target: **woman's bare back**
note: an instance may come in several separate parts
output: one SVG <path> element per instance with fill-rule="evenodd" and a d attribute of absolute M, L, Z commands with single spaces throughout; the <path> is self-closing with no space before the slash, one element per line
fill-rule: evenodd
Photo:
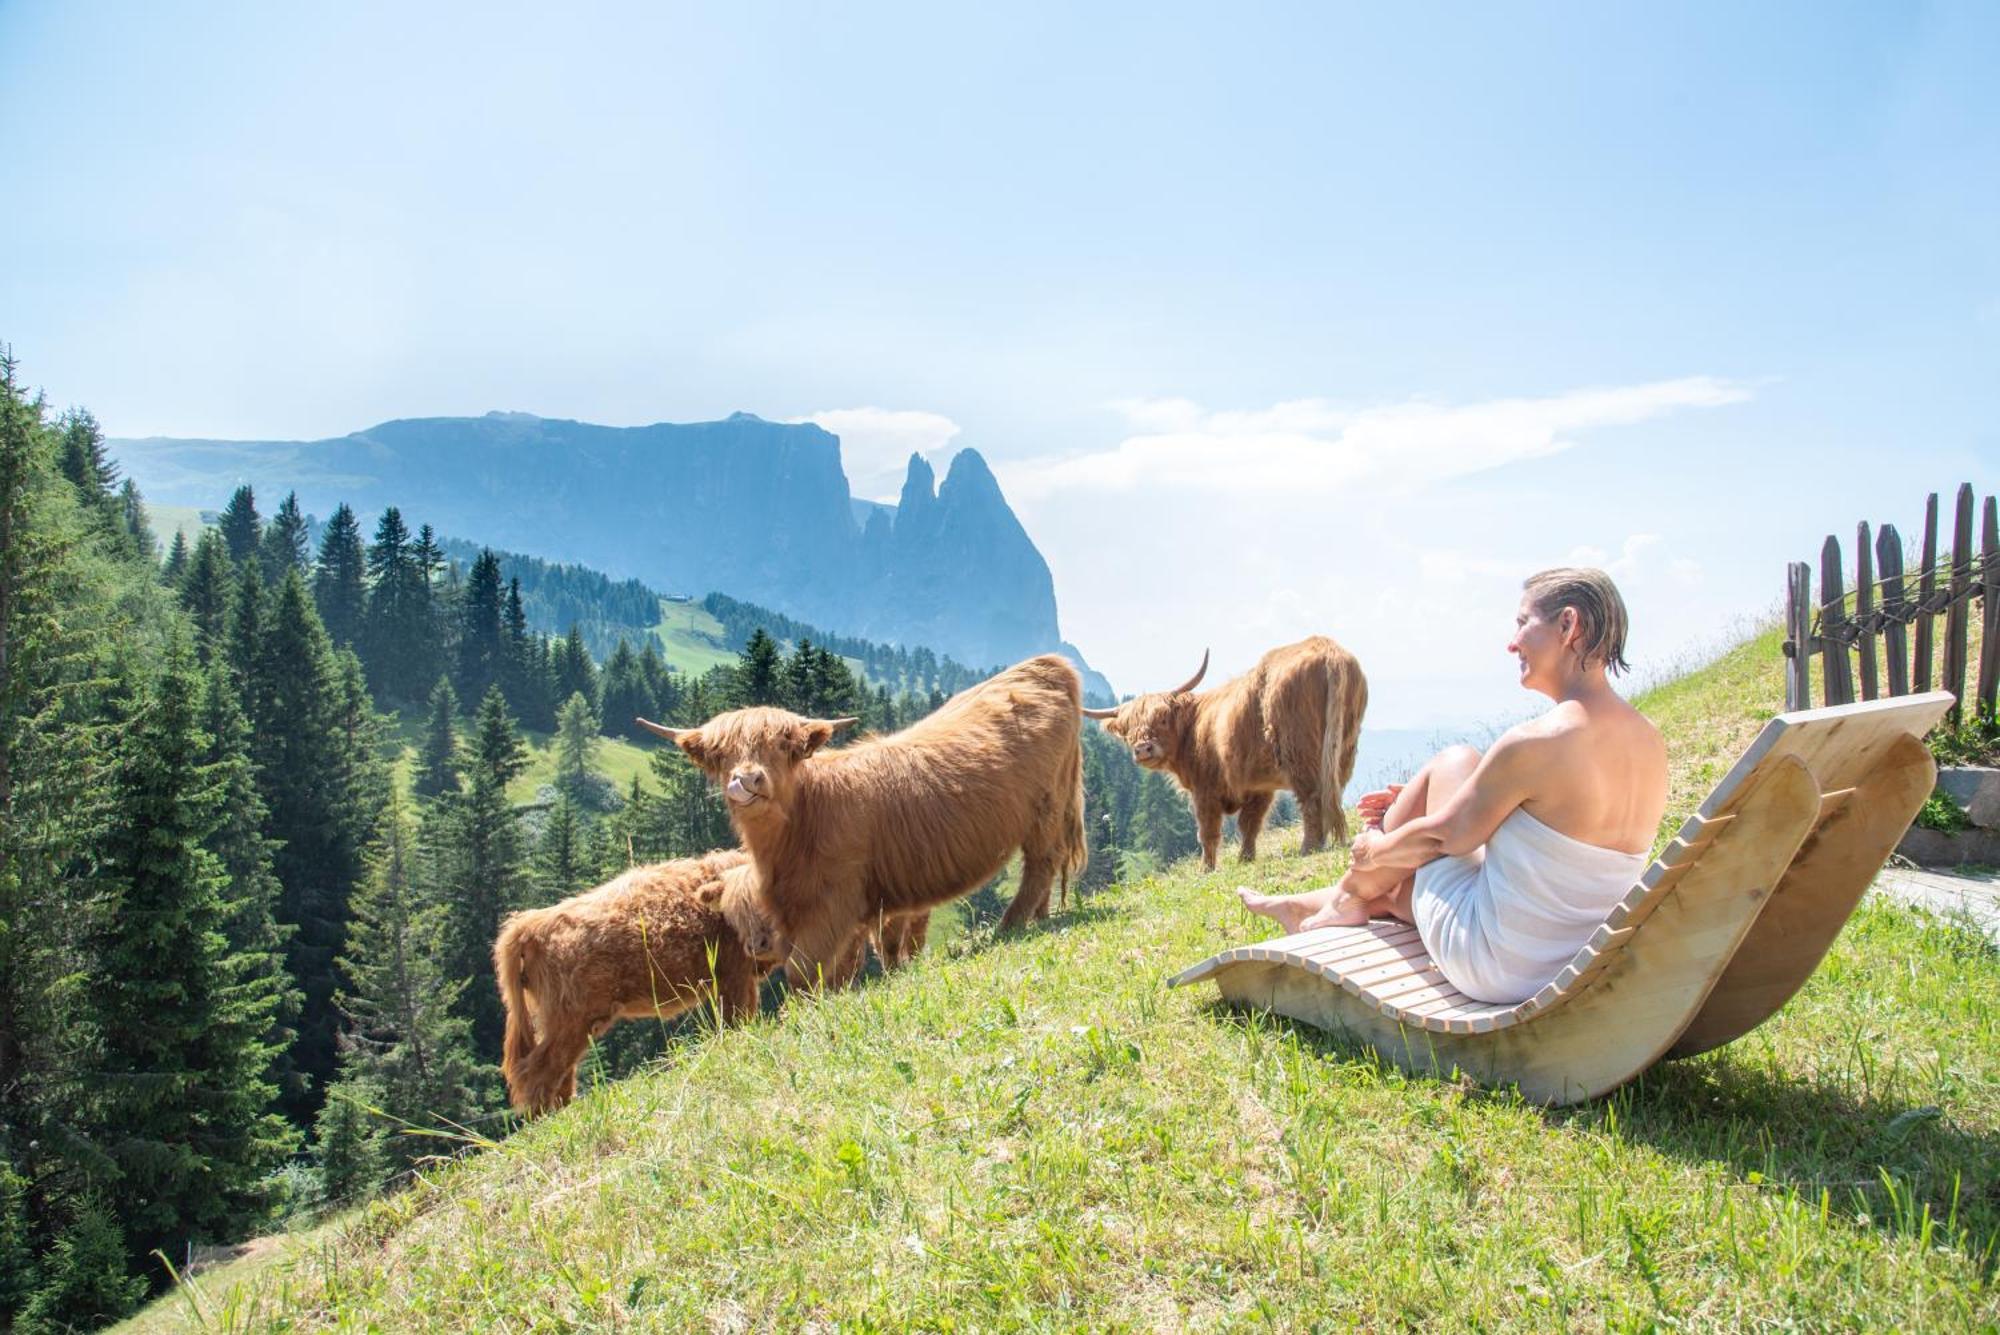
<path fill-rule="evenodd" d="M 1617 696 L 1588 704 L 1575 700 L 1562 701 L 1542 716 L 1517 726 L 1509 735 L 1534 740 L 1543 763 L 1537 765 L 1533 789 L 1520 805 L 1532 816 L 1557 832 L 1584 843 L 1622 851 L 1642 851 L 1652 846 L 1669 796 L 1665 742 L 1650 721 Z"/>

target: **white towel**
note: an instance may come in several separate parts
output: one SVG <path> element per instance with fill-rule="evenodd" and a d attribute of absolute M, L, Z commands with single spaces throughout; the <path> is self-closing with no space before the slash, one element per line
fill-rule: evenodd
<path fill-rule="evenodd" d="M 1575 954 L 1635 883 L 1649 861 L 1646 851 L 1630 853 L 1588 844 L 1556 831 L 1518 807 L 1505 818 L 1484 847 L 1469 855 L 1438 858 L 1417 870 L 1411 911 L 1426 949 L 1444 977 L 1468 997 L 1497 1004 L 1512 1004 L 1529 998 L 1546 985 Z"/>

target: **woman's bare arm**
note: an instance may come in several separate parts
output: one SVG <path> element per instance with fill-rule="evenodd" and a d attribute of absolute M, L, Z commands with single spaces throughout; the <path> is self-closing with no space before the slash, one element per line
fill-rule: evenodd
<path fill-rule="evenodd" d="M 1414 870 L 1439 857 L 1467 854 L 1484 845 L 1504 819 L 1534 793 L 1539 779 L 1544 775 L 1558 743 L 1548 736 L 1516 731 L 1506 734 L 1485 753 L 1475 771 L 1439 811 L 1407 822 L 1392 832 L 1367 831 L 1354 841 L 1354 868 Z"/>

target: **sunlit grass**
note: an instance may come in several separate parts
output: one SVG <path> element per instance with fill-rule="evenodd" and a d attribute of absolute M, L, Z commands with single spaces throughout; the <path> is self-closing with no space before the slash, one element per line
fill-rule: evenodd
<path fill-rule="evenodd" d="M 2000 958 L 1976 931 L 1878 900 L 1866 903 L 1804 991 L 1769 1024 L 1713 1055 L 1663 1066 L 1606 1100 L 1552 1113 L 1468 1084 L 1407 1076 L 1363 1049 L 1289 1021 L 1219 1007 L 1210 989 L 1167 990 L 1172 971 L 1223 946 L 1268 935 L 1227 893 L 1236 881 L 1298 889 L 1336 876 L 1340 853 L 1202 873 L 1191 863 L 1109 891 L 1024 936 L 963 929 L 902 973 L 824 999 L 799 998 L 747 1028 L 688 1038 L 653 1072 L 596 1088 L 570 1108 L 264 1259 L 196 1282 L 210 1329 L 1315 1329 L 1975 1329 L 2000 1323 Z M 1774 635 L 1641 698 L 1670 738 L 1678 822 L 1782 700 Z M 146 1329 L 197 1325 L 185 1294 L 155 1305 Z"/>

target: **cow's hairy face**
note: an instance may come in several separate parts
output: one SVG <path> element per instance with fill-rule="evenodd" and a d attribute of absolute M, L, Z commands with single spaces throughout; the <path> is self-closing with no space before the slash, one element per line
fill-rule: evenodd
<path fill-rule="evenodd" d="M 676 745 L 719 786 L 734 816 L 750 820 L 789 810 L 797 766 L 829 741 L 839 725 L 768 707 L 754 707 L 720 714 L 697 729 L 679 734 Z"/>
<path fill-rule="evenodd" d="M 1185 693 L 1171 692 L 1139 696 L 1120 707 L 1118 715 L 1105 724 L 1106 730 L 1125 741 L 1138 764 L 1148 769 L 1164 769 L 1174 762 L 1180 750 L 1185 703 L 1193 698 Z"/>

